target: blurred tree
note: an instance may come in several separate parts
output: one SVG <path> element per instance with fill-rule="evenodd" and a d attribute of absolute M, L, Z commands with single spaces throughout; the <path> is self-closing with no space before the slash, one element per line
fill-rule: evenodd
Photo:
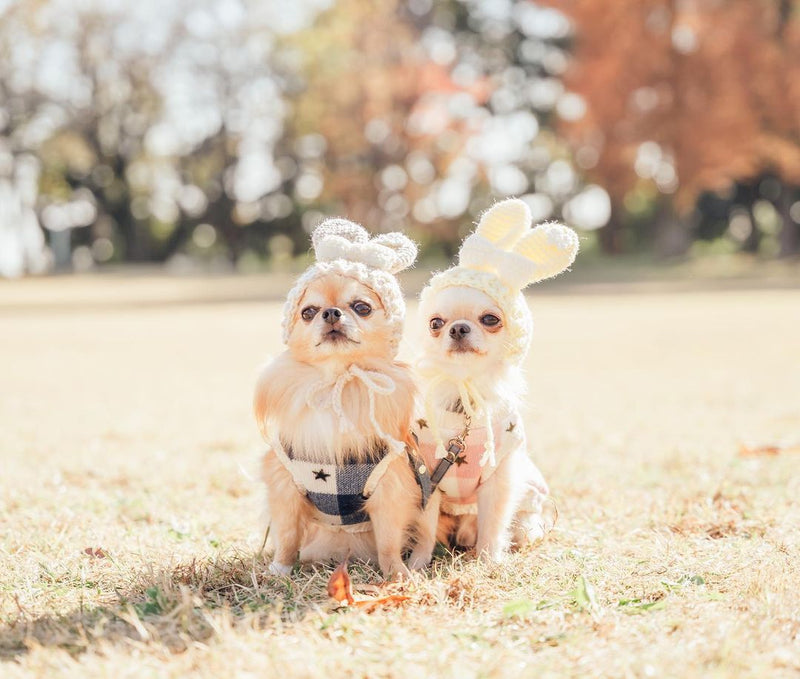
<path fill-rule="evenodd" d="M 67 0 L 51 0 L 38 3 L 12 3 L 3 10 L 0 30 L 0 84 L 5 92 L 0 119 L 0 146 L 9 147 L 15 156 L 36 157 L 41 170 L 33 203 L 58 257 L 68 257 L 71 232 L 73 263 L 80 266 L 117 259 L 134 261 L 163 260 L 184 247 L 195 253 L 219 251 L 235 261 L 250 248 L 262 250 L 268 237 L 289 227 L 281 222 L 295 210 L 282 189 L 285 177 L 274 161 L 274 150 L 281 137 L 285 106 L 273 64 L 275 35 L 299 29 L 318 10 L 319 0 L 307 0 L 287 8 L 247 6 L 237 0 L 146 2 L 129 5 L 103 0 L 90 0 L 77 9 Z"/>
<path fill-rule="evenodd" d="M 235 263 L 268 247 L 276 255 L 308 247 L 300 220 L 307 230 L 325 213 L 343 212 L 378 229 L 412 225 L 423 244 L 452 255 L 461 233 L 494 196 L 523 195 L 539 220 L 563 214 L 580 227 L 604 224 L 605 191 L 596 186 L 583 193 L 565 146 L 547 129 L 555 109 L 570 118 L 581 111 L 581 101 L 562 88 L 559 77 L 566 63 L 563 45 L 570 28 L 563 15 L 524 0 L 492 5 L 472 0 L 362 2 L 339 0 L 310 29 L 297 32 L 328 0 L 309 0 L 278 9 L 231 0 L 179 1 L 163 8 L 151 2 L 128 6 L 105 0 L 90 0 L 75 11 L 68 0 L 50 0 L 7 6 L 0 29 L 0 45 L 9 58 L 0 67 L 0 82 L 9 84 L 18 153 L 29 153 L 42 167 L 33 206 L 47 232 L 59 263 L 86 267 L 95 262 L 163 260 L 179 252 L 223 254 Z"/>
<path fill-rule="evenodd" d="M 185 255 L 245 267 L 262 262 L 264 253 L 286 259 L 308 247 L 307 231 L 325 214 L 344 213 L 376 229 L 410 228 L 429 253 L 451 256 L 471 222 L 495 197 L 522 195 L 538 221 L 558 217 L 583 230 L 597 229 L 608 252 L 653 246 L 664 254 L 684 252 L 693 239 L 724 236 L 727 247 L 771 255 L 797 252 L 800 209 L 800 0 L 640 0 L 551 2 L 558 10 L 530 0 L 337 0 L 299 0 L 293 3 L 259 3 L 246 0 L 142 0 L 133 4 L 106 0 L 10 1 L 0 9 L 0 274 L 15 275 L 47 266 L 41 223 L 57 265 L 83 268 L 110 261 L 176 261 Z"/>
<path fill-rule="evenodd" d="M 570 27 L 564 16 L 523 0 L 491 8 L 481 2 L 369 2 L 341 0 L 309 29 L 289 41 L 301 60 L 302 86 L 293 98 L 293 114 L 287 128 L 300 146 L 316 149 L 317 155 L 301 160 L 300 177 L 296 186 L 298 200 L 313 206 L 307 217 L 340 211 L 375 227 L 390 229 L 409 224 L 424 245 L 443 247 L 450 257 L 471 220 L 497 196 L 523 195 L 539 220 L 555 216 L 580 187 L 566 149 L 546 127 L 557 106 L 570 116 L 581 103 L 564 91 L 558 79 L 567 59 L 558 44 L 568 33 Z M 602 206 L 588 220 L 596 227 L 603 223 Z M 583 200 L 593 201 L 603 191 L 597 188 Z M 575 211 L 575 221 L 581 221 L 581 211 Z"/>
<path fill-rule="evenodd" d="M 601 239 L 608 252 L 626 248 L 624 222 L 645 213 L 658 249 L 664 254 L 682 253 L 691 239 L 689 214 L 703 191 L 727 192 L 740 181 L 751 180 L 772 172 L 783 185 L 777 196 L 783 218 L 782 241 L 786 254 L 796 248 L 797 223 L 790 217 L 794 187 L 800 185 L 800 43 L 800 13 L 797 2 L 754 2 L 747 0 L 624 0 L 608 5 L 587 0 L 572 0 L 557 5 L 575 22 L 574 60 L 565 82 L 587 101 L 586 115 L 561 127 L 572 143 L 579 164 L 609 191 L 613 205 L 612 218 Z"/>

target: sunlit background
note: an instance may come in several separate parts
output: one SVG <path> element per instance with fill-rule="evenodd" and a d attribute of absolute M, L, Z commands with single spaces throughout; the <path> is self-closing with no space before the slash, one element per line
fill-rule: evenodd
<path fill-rule="evenodd" d="M 581 231 L 584 257 L 647 254 L 655 259 L 744 255 L 761 261 L 797 255 L 800 243 L 800 2 L 787 0 L 569 0 L 540 3 L 523 0 L 252 0 L 0 0 L 0 276 L 11 277 L 47 272 L 100 270 L 130 263 L 162 263 L 170 270 L 262 271 L 288 266 L 308 249 L 308 232 L 326 215 L 345 215 L 376 231 L 405 229 L 421 243 L 423 256 L 433 261 L 451 257 L 478 214 L 498 198 L 516 194 L 528 202 L 537 220 L 560 219 Z"/>

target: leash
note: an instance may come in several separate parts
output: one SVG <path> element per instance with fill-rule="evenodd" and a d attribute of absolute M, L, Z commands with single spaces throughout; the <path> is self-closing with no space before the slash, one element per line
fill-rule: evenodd
<path fill-rule="evenodd" d="M 471 426 L 471 416 L 465 412 L 465 424 L 464 428 L 460 434 L 450 439 L 445 450 L 445 456 L 439 462 L 430 477 L 431 483 L 431 493 L 436 488 L 449 469 L 456 461 L 459 455 L 463 453 L 466 448 L 466 439 L 469 434 Z"/>

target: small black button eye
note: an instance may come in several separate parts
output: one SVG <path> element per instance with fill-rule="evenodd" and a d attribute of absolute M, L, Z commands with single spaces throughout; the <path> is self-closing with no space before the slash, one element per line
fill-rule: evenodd
<path fill-rule="evenodd" d="M 352 304 L 351 307 L 357 315 L 362 317 L 366 317 L 370 315 L 372 311 L 371 305 L 365 302 L 361 301 L 357 301 Z"/>
<path fill-rule="evenodd" d="M 493 314 L 485 314 L 480 318 L 480 322 L 484 325 L 488 327 L 492 327 L 497 325 L 501 322 L 499 318 Z"/>
<path fill-rule="evenodd" d="M 318 313 L 319 309 L 313 306 L 310 306 L 303 309 L 301 313 L 301 316 L 304 321 L 311 321 L 315 316 Z"/>
<path fill-rule="evenodd" d="M 429 326 L 432 331 L 437 331 L 441 329 L 445 325 L 445 321 L 441 318 L 437 317 L 433 317 L 429 322 Z"/>

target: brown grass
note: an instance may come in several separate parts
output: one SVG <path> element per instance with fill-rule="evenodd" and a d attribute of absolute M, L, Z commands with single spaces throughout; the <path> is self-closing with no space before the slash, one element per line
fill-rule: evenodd
<path fill-rule="evenodd" d="M 439 555 L 430 572 L 402 588 L 411 601 L 394 610 L 333 612 L 324 591 L 331 566 L 303 569 L 289 582 L 270 576 L 259 555 L 261 490 L 254 476 L 261 443 L 248 409 L 256 368 L 267 354 L 279 351 L 279 302 L 181 303 L 182 287 L 161 279 L 165 305 L 158 304 L 158 283 L 148 282 L 148 303 L 137 305 L 128 280 L 102 277 L 81 286 L 56 279 L 0 285 L 0 354 L 3 364 L 0 403 L 0 675 L 5 676 L 406 676 L 795 676 L 800 670 L 800 381 L 800 294 L 797 290 L 580 295 L 536 293 L 530 300 L 538 328 L 527 367 L 530 386 L 528 432 L 561 511 L 557 529 L 539 549 L 514 555 L 502 566 L 480 566 L 467 556 Z M 356 585 L 376 582 L 376 572 L 359 565 L 350 570 Z M 239 283 L 223 281 L 224 298 L 237 298 Z M 90 290 L 91 307 L 82 306 L 77 290 Z M 768 454 L 740 454 L 741 449 L 776 448 Z"/>

